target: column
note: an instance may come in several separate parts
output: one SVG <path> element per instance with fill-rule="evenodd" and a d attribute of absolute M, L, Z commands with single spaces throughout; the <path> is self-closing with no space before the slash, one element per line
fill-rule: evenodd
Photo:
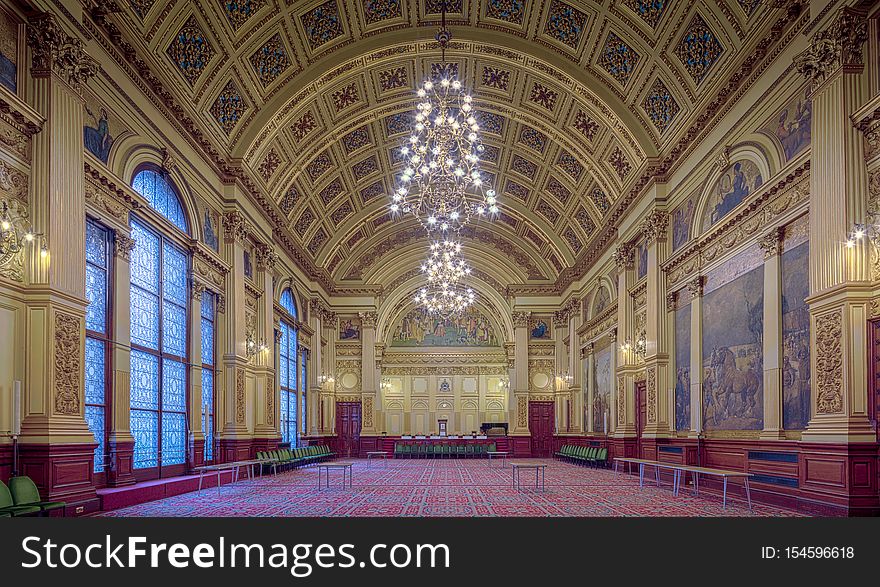
<path fill-rule="evenodd" d="M 279 413 L 278 398 L 277 371 L 279 363 L 276 358 L 275 331 L 274 304 L 274 282 L 275 268 L 278 258 L 272 247 L 261 242 L 254 248 L 256 273 L 255 281 L 261 293 L 256 320 L 257 338 L 269 347 L 268 351 L 259 352 L 253 360 L 256 390 L 254 440 L 255 450 L 272 450 L 276 447 L 280 437 L 278 426 Z"/>
<path fill-rule="evenodd" d="M 529 428 L 528 410 L 529 392 L 528 367 L 528 342 L 529 312 L 514 312 L 513 316 L 514 332 L 514 382 L 512 382 L 513 408 L 512 436 L 526 436 L 530 435 Z"/>
<path fill-rule="evenodd" d="M 855 225 L 865 223 L 868 193 L 863 138 L 851 122 L 853 114 L 864 104 L 868 77 L 864 75 L 863 47 L 867 38 L 867 22 L 864 13 L 850 8 L 842 8 L 832 15 L 828 26 L 814 34 L 810 46 L 794 60 L 798 70 L 811 80 L 813 108 L 810 190 L 810 273 L 811 369 L 814 379 L 812 398 L 812 418 L 802 438 L 806 442 L 837 443 L 877 441 L 870 420 L 867 383 L 869 374 L 867 355 L 870 287 L 870 257 L 868 239 L 859 239 L 851 248 L 845 245 Z"/>
<path fill-rule="evenodd" d="M 326 312 L 326 308 L 320 300 L 316 298 L 310 301 L 309 323 L 315 332 L 313 340 L 307 375 L 308 379 L 307 399 L 308 417 L 307 415 L 308 435 L 313 437 L 320 436 L 322 429 L 322 424 L 320 420 L 322 398 L 321 394 L 322 386 L 321 382 L 322 372 L 322 341 L 324 337 L 323 323 Z"/>
<path fill-rule="evenodd" d="M 25 308 L 26 343 L 22 430 L 19 469 L 34 478 L 44 499 L 66 501 L 71 514 L 91 511 L 98 505 L 92 478 L 95 442 L 84 418 L 85 273 L 85 201 L 83 143 L 83 86 L 97 71 L 97 63 L 84 52 L 82 41 L 68 34 L 51 14 L 39 14 L 30 18 L 27 27 L 27 41 L 32 57 L 28 93 L 31 104 L 45 119 L 43 129 L 33 137 L 33 149 L 30 217 L 34 230 L 44 237 L 26 252 L 24 260 L 25 274 L 30 283 Z M 39 245 L 44 243 L 51 253 L 43 258 L 39 253 Z M 64 445 L 64 451 L 51 450 L 50 445 Z"/>
<path fill-rule="evenodd" d="M 669 415 L 667 428 L 669 436 L 676 436 L 676 414 L 675 409 L 676 399 L 675 395 L 677 372 L 676 356 L 677 348 L 680 343 L 676 338 L 675 315 L 678 299 L 678 292 L 671 292 L 667 290 L 666 297 L 664 320 L 666 321 L 666 341 L 668 341 L 667 352 L 669 359 L 669 364 L 666 377 L 661 383 L 666 386 L 666 408 Z"/>
<path fill-rule="evenodd" d="M 594 345 L 591 341 L 585 348 L 585 358 L 583 359 L 587 364 L 587 379 L 584 383 L 587 390 L 586 396 L 587 406 L 583 417 L 587 420 L 584 423 L 584 431 L 589 435 L 593 434 L 600 431 L 594 430 L 593 414 L 594 408 L 593 400 L 595 391 L 594 384 L 594 371 L 595 367 L 594 350 Z"/>
<path fill-rule="evenodd" d="M 572 418 L 571 423 L 571 433 L 582 434 L 586 428 L 583 419 L 584 412 L 583 397 L 584 382 L 582 380 L 582 371 L 580 357 L 580 350 L 578 330 L 580 325 L 581 309 L 581 304 L 579 300 L 575 299 L 568 304 L 568 370 L 571 377 L 569 388 Z"/>
<path fill-rule="evenodd" d="M 335 418 L 336 412 L 335 401 L 336 371 L 336 360 L 335 343 L 337 335 L 337 315 L 329 309 L 325 316 L 324 324 L 324 338 L 326 342 L 326 351 L 322 358 L 324 363 L 323 372 L 328 378 L 322 387 L 322 431 L 322 435 L 335 435 Z"/>
<path fill-rule="evenodd" d="M 377 315 L 371 312 L 358 313 L 361 320 L 362 361 L 361 365 L 362 375 L 361 401 L 362 405 L 362 435 L 371 436 L 376 434 L 374 409 L 376 397 L 376 330 L 375 332 Z"/>
<path fill-rule="evenodd" d="M 189 354 L 191 362 L 189 380 L 189 404 L 188 470 L 204 464 L 204 444 L 205 440 L 202 422 L 202 364 L 201 341 L 201 301 L 206 288 L 203 284 L 191 278 L 189 326 L 190 330 L 189 347 Z"/>
<path fill-rule="evenodd" d="M 112 357 L 114 369 L 112 379 L 112 415 L 110 426 L 108 447 L 111 463 L 106 474 L 108 486 L 120 486 L 134 484 L 133 465 L 134 439 L 131 434 L 130 425 L 131 356 L 130 349 L 131 340 L 130 321 L 130 254 L 136 243 L 126 232 L 116 229 L 113 243 L 115 260 L 112 289 L 115 293 L 113 312 Z"/>
<path fill-rule="evenodd" d="M 764 253 L 763 327 L 763 402 L 764 424 L 761 438 L 772 439 L 781 439 L 785 437 L 782 422 L 783 389 L 782 374 L 782 343 L 781 249 L 783 234 L 781 229 L 775 228 L 761 239 L 759 243 Z"/>
<path fill-rule="evenodd" d="M 690 415 L 691 419 L 689 437 L 697 437 L 701 435 L 703 430 L 703 418 L 702 383 L 703 379 L 702 342 L 702 300 L 705 280 L 704 276 L 698 276 L 687 283 L 687 291 L 691 298 L 690 367 Z"/>
<path fill-rule="evenodd" d="M 244 246 L 249 237 L 249 230 L 242 214 L 236 210 L 224 213 L 224 258 L 231 260 L 231 272 L 226 284 L 226 301 L 227 309 L 223 326 L 225 345 L 223 349 L 223 376 L 216 379 L 223 382 L 223 395 L 216 391 L 218 400 L 222 397 L 222 404 L 218 410 L 218 437 L 220 449 L 217 460 L 222 462 L 248 458 L 250 451 L 250 435 L 247 425 L 246 374 L 248 363 L 246 344 L 246 301 L 244 263 Z"/>
<path fill-rule="evenodd" d="M 625 338 L 630 331 L 633 311 L 633 302 L 628 292 L 630 275 L 634 264 L 634 250 L 631 244 L 623 244 L 615 250 L 613 256 L 618 271 L 618 323 L 617 330 L 613 338 L 615 363 L 615 388 L 612 394 L 612 413 L 609 417 L 609 426 L 615 422 L 613 437 L 618 438 L 632 437 L 636 435 L 635 423 L 634 386 L 634 369 L 631 363 L 634 358 L 631 351 L 624 350 L 616 341 L 621 335 Z"/>
<path fill-rule="evenodd" d="M 666 234 L 669 218 L 667 213 L 654 209 L 642 223 L 641 228 L 648 252 L 648 262 L 646 288 L 646 353 L 645 357 L 646 379 L 646 423 L 642 437 L 660 438 L 669 436 L 669 425 L 672 419 L 669 408 L 669 390 L 668 316 L 665 308 L 666 290 L 665 276 L 660 265 L 667 255 L 668 241 Z"/>
<path fill-rule="evenodd" d="M 567 433 L 569 425 L 568 420 L 569 381 L 563 376 L 570 375 L 567 349 L 568 329 L 568 318 L 566 310 L 556 311 L 552 319 L 553 325 L 555 370 L 554 383 L 555 429 L 556 433 Z"/>

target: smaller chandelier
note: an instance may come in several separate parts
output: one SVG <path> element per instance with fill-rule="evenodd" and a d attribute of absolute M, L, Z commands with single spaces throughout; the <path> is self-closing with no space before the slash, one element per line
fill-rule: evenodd
<path fill-rule="evenodd" d="M 0 202 L 0 264 L 19 252 L 23 249 L 25 245 L 40 242 L 40 254 L 44 259 L 48 254 L 48 250 L 45 243 L 41 238 L 43 235 L 39 233 L 35 233 L 29 230 L 25 231 L 24 234 L 19 234 L 19 229 L 15 226 L 25 219 L 20 215 L 14 215 L 11 211 L 6 201 Z"/>
<path fill-rule="evenodd" d="M 450 285 L 446 284 L 438 286 L 421 288 L 414 297 L 414 301 L 422 307 L 429 316 L 435 316 L 446 318 L 463 313 L 475 302 L 475 294 L 472 288 L 459 285 Z"/>
<path fill-rule="evenodd" d="M 471 274 L 471 269 L 461 255 L 461 244 L 450 240 L 439 242 L 431 243 L 428 260 L 422 264 L 421 269 L 427 276 L 429 283 L 438 285 L 447 284 L 454 284 L 463 278 Z"/>

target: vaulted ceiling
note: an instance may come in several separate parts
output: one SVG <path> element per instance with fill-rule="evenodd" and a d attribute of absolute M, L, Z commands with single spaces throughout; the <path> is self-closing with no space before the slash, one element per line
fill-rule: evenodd
<path fill-rule="evenodd" d="M 113 16 L 114 25 L 218 152 L 243 165 L 305 267 L 341 289 L 404 279 L 424 253 L 425 235 L 414 222 L 387 215 L 388 196 L 401 167 L 396 152 L 409 128 L 416 84 L 437 74 L 441 59 L 434 37 L 438 24 L 441 0 L 225 0 L 179 1 L 129 0 Z M 487 283 L 552 285 L 596 250 L 591 245 L 628 202 L 624 196 L 651 162 L 665 157 L 683 136 L 779 14 L 764 0 L 604 0 L 600 1 L 448 0 L 452 43 L 446 59 L 475 97 L 487 148 L 484 169 L 502 197 L 502 214 L 495 221 L 476 224 L 467 234 L 474 264 Z"/>

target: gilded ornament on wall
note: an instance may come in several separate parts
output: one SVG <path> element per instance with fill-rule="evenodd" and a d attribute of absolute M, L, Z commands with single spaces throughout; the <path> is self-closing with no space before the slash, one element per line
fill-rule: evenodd
<path fill-rule="evenodd" d="M 816 359 L 817 377 L 817 399 L 816 410 L 818 414 L 828 414 L 839 413 L 843 411 L 843 355 L 841 343 L 842 331 L 842 312 L 838 311 L 816 317 L 816 343 L 817 355 Z"/>
<path fill-rule="evenodd" d="M 59 414 L 72 415 L 77 415 L 81 413 L 80 397 L 82 366 L 82 351 L 81 344 L 82 320 L 77 316 L 56 311 L 54 329 L 54 339 L 55 343 L 54 354 L 55 412 Z"/>

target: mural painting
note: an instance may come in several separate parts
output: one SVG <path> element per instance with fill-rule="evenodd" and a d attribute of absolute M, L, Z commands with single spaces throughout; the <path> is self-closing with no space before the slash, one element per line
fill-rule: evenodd
<path fill-rule="evenodd" d="M 84 107 L 84 120 L 83 135 L 85 148 L 93 155 L 105 164 L 108 162 L 111 148 L 120 130 L 112 123 L 106 107 L 90 94 L 86 93 L 86 101 Z"/>
<path fill-rule="evenodd" d="M 416 309 L 411 311 L 403 316 L 394 331 L 391 346 L 396 347 L 429 346 L 498 346 L 498 342 L 489 319 L 476 310 L 472 310 L 461 316 L 446 319 L 428 316 L 425 311 Z"/>
<path fill-rule="evenodd" d="M 763 178 L 756 164 L 748 160 L 739 160 L 730 166 L 710 190 L 709 197 L 703 217 L 703 230 L 707 229 L 719 221 L 742 202 L 751 194 L 760 188 L 763 182 Z"/>
<path fill-rule="evenodd" d="M 691 332 L 691 305 L 689 303 L 675 310 L 675 365 L 676 373 L 675 396 L 675 430 L 680 431 L 686 431 L 690 429 L 690 368 Z"/>
<path fill-rule="evenodd" d="M 672 213 L 672 247 L 673 251 L 677 250 L 689 240 L 690 236 L 690 228 L 693 217 L 696 198 L 692 196 L 687 200 L 678 206 Z"/>
<path fill-rule="evenodd" d="M 611 304 L 611 296 L 608 290 L 604 287 L 600 286 L 595 295 L 594 308 L 592 316 L 594 317 L 599 314 Z"/>
<path fill-rule="evenodd" d="M 252 279 L 253 277 L 253 266 L 251 258 L 251 252 L 248 250 L 244 250 L 244 270 L 245 276 Z"/>
<path fill-rule="evenodd" d="M 804 430 L 810 418 L 810 322 L 809 311 L 805 299 L 809 293 L 808 266 L 809 242 L 804 242 L 784 252 L 781 258 L 782 292 L 782 333 L 783 348 L 782 367 L 783 389 L 783 428 L 787 430 Z"/>
<path fill-rule="evenodd" d="M 594 353 L 594 360 L 595 366 L 593 376 L 593 387 L 594 391 L 593 404 L 593 430 L 597 433 L 609 432 L 613 415 L 611 411 L 611 404 L 612 390 L 614 383 L 614 372 L 612 366 L 614 345 L 607 345 Z"/>
<path fill-rule="evenodd" d="M 789 103 L 781 111 L 763 130 L 776 137 L 781 144 L 786 161 L 790 160 L 810 144 L 811 138 L 812 103 L 809 94 L 809 87 L 801 92 Z"/>
<path fill-rule="evenodd" d="M 5 11 L 0 8 L 0 84 L 6 87 L 15 94 L 17 88 L 18 34 L 18 23 Z"/>
<path fill-rule="evenodd" d="M 350 317 L 341 317 L 339 321 L 339 340 L 360 340 L 360 335 L 361 323 L 360 318 L 348 316 Z"/>
<path fill-rule="evenodd" d="M 202 205 L 203 236 L 205 244 L 215 251 L 219 251 L 219 238 L 220 222 L 219 213 L 205 205 Z"/>
<path fill-rule="evenodd" d="M 550 319 L 542 317 L 532 320 L 530 327 L 530 339 L 546 340 L 551 338 L 551 334 Z"/>
<path fill-rule="evenodd" d="M 705 430 L 759 430 L 763 428 L 763 358 L 762 349 L 763 327 L 763 254 L 756 247 L 736 257 L 707 275 L 705 294 L 703 298 L 703 417 Z"/>
<path fill-rule="evenodd" d="M 637 279 L 642 279 L 647 275 L 648 263 L 648 248 L 646 242 L 641 242 L 637 247 L 636 251 L 637 253 Z"/>

